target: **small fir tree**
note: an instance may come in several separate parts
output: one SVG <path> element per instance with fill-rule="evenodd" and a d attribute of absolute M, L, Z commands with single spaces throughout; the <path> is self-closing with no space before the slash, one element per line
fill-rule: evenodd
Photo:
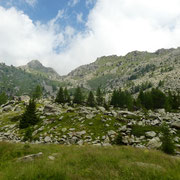
<path fill-rule="evenodd" d="M 96 96 L 96 99 L 97 105 L 102 106 L 104 101 L 103 95 L 99 86 L 96 93 L 97 98 Z"/>
<path fill-rule="evenodd" d="M 64 95 L 64 91 L 62 87 L 60 87 L 59 92 L 58 90 L 57 96 L 55 101 L 58 103 L 64 103 L 65 101 Z"/>
<path fill-rule="evenodd" d="M 82 104 L 83 102 L 83 97 L 82 92 L 80 87 L 78 86 L 75 91 L 74 98 L 73 102 L 77 104 Z"/>
<path fill-rule="evenodd" d="M 29 127 L 29 126 L 37 124 L 39 120 L 36 114 L 36 104 L 34 100 L 30 100 L 29 103 L 29 105 L 27 105 L 25 112 L 24 112 L 20 121 L 20 128 L 23 129 Z"/>
<path fill-rule="evenodd" d="M 96 103 L 95 104 L 95 99 L 92 91 L 90 91 L 88 97 L 87 101 L 87 105 L 91 107 L 95 107 Z"/>
<path fill-rule="evenodd" d="M 64 90 L 64 99 L 65 103 L 70 103 L 70 96 L 66 87 Z"/>

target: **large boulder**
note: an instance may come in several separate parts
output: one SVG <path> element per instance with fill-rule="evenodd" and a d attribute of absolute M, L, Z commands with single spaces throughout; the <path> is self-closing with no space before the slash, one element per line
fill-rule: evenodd
<path fill-rule="evenodd" d="M 177 129 L 180 129 L 180 121 L 177 121 L 173 123 L 172 124 L 171 126 Z"/>
<path fill-rule="evenodd" d="M 47 136 L 44 138 L 45 143 L 46 142 L 47 143 L 51 142 L 51 137 Z"/>
<path fill-rule="evenodd" d="M 30 98 L 29 96 L 25 95 L 24 96 L 20 96 L 19 99 L 21 101 L 25 102 L 29 102 Z"/>
<path fill-rule="evenodd" d="M 3 113 L 4 112 L 12 111 L 13 109 L 14 108 L 10 105 L 8 105 L 2 108 Z"/>
<path fill-rule="evenodd" d="M 162 144 L 162 143 L 158 137 L 156 137 L 152 139 L 147 143 L 147 147 L 152 148 L 150 149 L 155 149 L 159 148 Z"/>
<path fill-rule="evenodd" d="M 154 131 L 150 131 L 145 133 L 146 137 L 152 138 L 156 136 L 156 133 Z"/>

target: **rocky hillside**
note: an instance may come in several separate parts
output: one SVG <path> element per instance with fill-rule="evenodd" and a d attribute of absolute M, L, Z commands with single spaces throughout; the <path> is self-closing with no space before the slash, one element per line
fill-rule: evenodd
<path fill-rule="evenodd" d="M 112 108 L 108 111 L 101 107 L 93 108 L 73 105 L 73 107 L 66 105 L 55 104 L 52 100 L 42 99 L 37 102 L 37 114 L 41 121 L 36 125 L 32 127 L 32 143 L 44 143 L 67 144 L 78 144 L 76 145 L 92 144 L 98 146 L 109 146 L 114 143 L 114 141 L 119 133 L 122 135 L 122 143 L 125 145 L 130 145 L 136 147 L 140 147 L 159 148 L 161 145 L 161 140 L 162 135 L 161 130 L 161 126 L 165 121 L 168 125 L 175 140 L 177 150 L 180 146 L 180 113 L 167 113 L 162 109 L 155 112 L 149 111 L 145 113 L 141 111 L 130 112 L 124 109 L 116 109 Z M 25 106 L 28 102 L 28 98 L 24 98 L 22 97 L 19 102 L 18 100 L 11 101 L 6 104 L 1 106 L 0 111 L 0 141 L 23 142 L 26 130 L 19 129 L 19 125 L 20 115 L 24 112 Z"/>
<path fill-rule="evenodd" d="M 34 60 L 30 61 L 27 65 L 21 66 L 19 68 L 29 73 L 36 74 L 36 75 L 40 75 L 47 78 L 51 80 L 56 80 L 60 79 L 60 77 L 58 73 L 52 68 L 43 66 L 38 60 Z"/>
<path fill-rule="evenodd" d="M 37 85 L 41 85 L 44 88 L 45 92 L 48 92 L 52 94 L 53 92 L 59 84 L 59 82 L 53 81 L 47 78 L 37 74 L 36 75 L 31 73 L 25 72 L 24 70 L 17 68 L 13 66 L 8 66 L 3 63 L 0 63 L 0 92 L 4 91 L 8 95 L 15 95 L 30 94 Z"/>
<path fill-rule="evenodd" d="M 162 89 L 166 89 L 170 88 L 176 90 L 180 90 L 180 48 L 175 49 L 161 49 L 153 53 L 135 51 L 128 54 L 124 56 L 110 56 L 98 58 L 95 62 L 87 65 L 82 66 L 74 70 L 66 76 L 64 80 L 71 82 L 72 86 L 82 85 L 89 89 L 96 89 L 100 85 L 107 90 L 118 87 L 121 87 L 129 89 L 140 86 L 146 82 L 151 82 L 154 87 L 160 85 Z"/>

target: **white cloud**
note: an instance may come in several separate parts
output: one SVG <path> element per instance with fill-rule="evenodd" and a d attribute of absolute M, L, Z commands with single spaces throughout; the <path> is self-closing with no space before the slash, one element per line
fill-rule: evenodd
<path fill-rule="evenodd" d="M 18 11 L 14 8 L 8 9 L 0 8 L 0 15 L 1 19 L 0 24 L 0 59 L 8 64 L 21 65 L 32 59 L 38 59 L 46 65 L 53 67 L 61 74 L 65 74 L 74 68 L 80 65 L 89 63 L 93 61 L 98 57 L 105 55 L 109 55 L 113 54 L 122 55 L 134 50 L 149 51 L 154 51 L 160 48 L 168 48 L 180 46 L 180 0 L 115 0 L 111 1 L 107 0 L 97 0 L 97 1 L 93 9 L 91 10 L 86 23 L 86 31 L 77 33 L 73 27 L 67 26 L 64 30 L 56 21 L 64 16 L 63 11 L 60 11 L 56 17 L 46 24 L 37 23 L 33 23 L 29 17 L 22 12 Z M 55 50 L 63 48 L 63 51 L 59 52 Z"/>
<path fill-rule="evenodd" d="M 78 13 L 77 16 L 77 22 L 79 23 L 83 23 L 84 22 L 83 19 L 83 13 Z"/>
<path fill-rule="evenodd" d="M 79 3 L 81 1 L 79 0 L 69 0 L 68 5 L 72 7 L 73 7 Z"/>

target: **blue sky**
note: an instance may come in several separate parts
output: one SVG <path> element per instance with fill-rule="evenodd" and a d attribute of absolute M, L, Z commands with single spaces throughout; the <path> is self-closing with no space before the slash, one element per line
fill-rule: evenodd
<path fill-rule="evenodd" d="M 85 30 L 85 24 L 87 20 L 90 11 L 93 7 L 95 4 L 95 0 L 88 0 L 90 1 L 82 0 L 0 0 L 0 5 L 7 8 L 14 7 L 18 8 L 17 9 L 22 11 L 30 17 L 34 22 L 39 21 L 42 23 L 46 23 L 55 17 L 58 13 L 58 11 L 63 11 L 64 13 L 64 17 L 57 23 L 59 23 L 61 27 L 65 27 L 68 25 L 73 27 L 77 32 Z M 82 21 L 80 23 L 77 19 L 77 15 L 81 16 Z"/>
<path fill-rule="evenodd" d="M 112 55 L 124 55 L 131 51 L 137 50 L 142 51 L 148 51 L 153 52 L 161 48 L 175 48 L 180 46 L 180 0 L 91 0 L 0 0 L 0 62 L 4 62 L 9 65 L 13 65 L 17 66 L 25 64 L 31 60 L 36 59 L 40 60 L 45 66 L 53 67 L 59 74 L 63 75 L 68 73 L 75 68 L 81 65 L 87 64 L 95 61 L 98 57 Z"/>

